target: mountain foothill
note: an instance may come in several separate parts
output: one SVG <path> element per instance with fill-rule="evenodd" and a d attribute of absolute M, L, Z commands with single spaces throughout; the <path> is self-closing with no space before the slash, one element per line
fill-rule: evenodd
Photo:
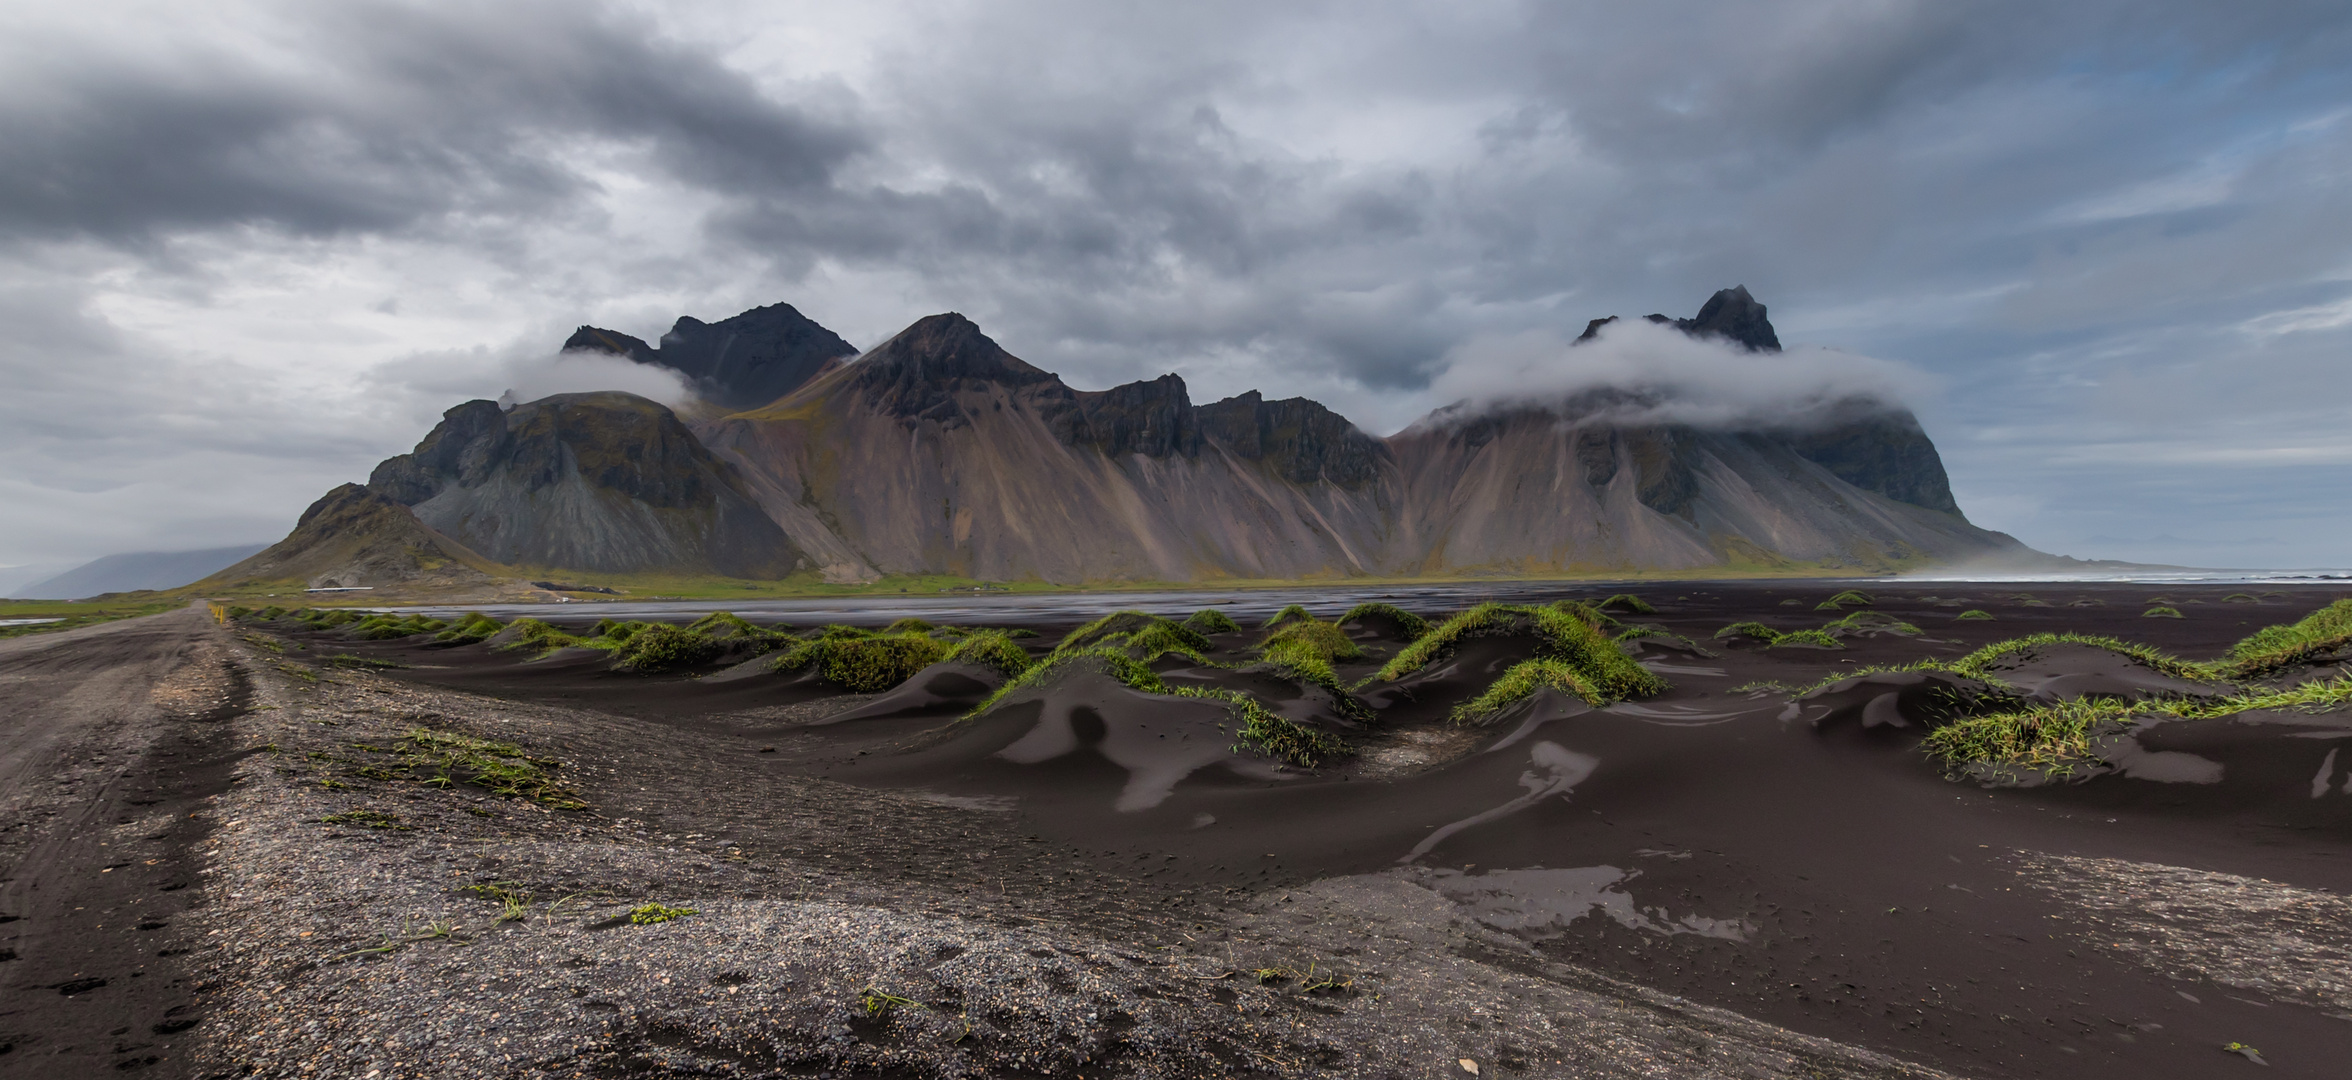
<path fill-rule="evenodd" d="M 512 406 L 477 399 L 454 406 L 416 448 L 322 498 L 283 542 L 207 580 L 216 585 L 300 580 L 314 586 L 452 585 L 551 574 L 870 582 L 895 574 L 1065 584 L 1375 577 L 1576 576 L 1639 572 L 1868 572 L 1960 559 L 2032 554 L 2008 536 L 1975 527 L 1960 513 L 1935 446 L 1907 409 L 1859 394 L 1805 429 L 1620 422 L 1576 399 L 1449 407 L 1382 439 L 1309 398 L 1268 400 L 1256 391 L 1197 405 L 1177 374 L 1089 392 L 1014 356 L 961 314 L 928 315 L 864 354 L 785 303 L 711 323 L 683 317 L 656 343 L 584 325 L 563 346 L 675 371 L 701 398 L 680 410 L 622 392 L 562 394 Z M 1694 318 L 1647 320 L 1724 344 L 1755 364 L 1775 364 L 1781 346 L 1763 305 L 1739 287 L 1715 293 Z M 1593 340 L 1612 319 L 1595 319 L 1578 343 Z"/>

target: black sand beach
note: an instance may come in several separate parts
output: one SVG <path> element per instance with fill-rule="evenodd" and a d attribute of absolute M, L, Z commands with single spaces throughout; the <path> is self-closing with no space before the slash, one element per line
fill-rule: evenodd
<path fill-rule="evenodd" d="M 1736 1049 L 1806 1036 L 1843 1049 L 1805 1060 L 1824 1075 L 2211 1076 L 2263 1062 L 2277 1076 L 2335 1076 L 2352 1033 L 2351 891 L 2352 716 L 2263 711 L 2159 725 L 2114 748 L 2103 775 L 2023 786 L 1958 778 L 1919 749 L 1937 704 L 1932 695 L 1864 682 L 1793 700 L 1786 688 L 2051 630 L 2110 635 L 2197 660 L 2343 596 L 2341 587 L 1875 582 L 1869 609 L 1924 632 L 1849 636 L 1834 650 L 1715 637 L 1741 620 L 1801 631 L 1840 617 L 1814 608 L 1838 583 L 1689 583 L 1638 588 L 1654 612 L 1624 616 L 1687 639 L 1643 638 L 1634 656 L 1671 685 L 1663 693 L 1599 707 L 1547 690 L 1477 727 L 1448 716 L 1527 650 L 1511 637 L 1482 638 L 1408 679 L 1357 686 L 1363 712 L 1246 666 L 1266 613 L 1236 604 L 1247 630 L 1211 635 L 1210 665 L 1169 654 L 1151 665 L 1167 685 L 1245 691 L 1279 713 L 1346 738 L 1354 751 L 1304 768 L 1237 747 L 1222 707 L 1080 674 L 1018 693 L 977 719 L 963 716 L 994 688 L 988 672 L 930 671 L 887 693 L 865 694 L 724 661 L 665 675 L 620 674 L 594 649 L 546 656 L 412 639 L 364 642 L 282 621 L 223 631 L 179 614 L 148 620 L 237 653 L 220 698 L 181 725 L 278 723 L 241 738 L 308 807 L 385 808 L 397 828 L 301 827 L 351 845 L 446 848 L 396 877 L 435 898 L 493 872 L 530 896 L 667 894 L 866 903 L 904 916 L 1043 928 L 1165 956 L 1217 957 L 1190 990 L 1243 986 L 1296 1033 L 1323 1030 L 1339 1048 L 1321 1058 L 1225 1032 L 1237 1060 L 1184 1056 L 1175 1033 L 1096 1039 L 1093 1051 L 1021 1059 L 1008 1021 L 1001 1061 L 924 1048 L 920 1027 L 875 1026 L 850 1043 L 796 1042 L 791 1023 L 739 1030 L 777 1048 L 738 1061 L 689 1047 L 686 1056 L 734 1075 L 930 1075 L 1025 1066 L 1045 1075 L 1436 1075 L 1467 1058 L 1505 1076 L 1638 1075 L 1642 1057 L 1578 1050 L 1559 1012 L 1539 1024 L 1505 1000 L 1453 1004 L 1409 1031 L 1386 1010 L 1438 975 L 1396 970 L 1333 897 L 1354 889 L 1404 889 L 1468 929 L 1446 960 L 1620 1002 L 1645 987 L 1658 1009 L 1719 1009 L 1760 1025 L 1718 1038 L 1727 1056 L 1666 1059 L 1661 1075 L 1775 1075 Z M 23 849 L 11 884 L 15 1057 L 105 1042 L 86 1000 L 36 986 L 86 976 L 39 927 L 68 913 L 19 882 L 83 867 L 54 842 Z M 418 725 L 511 740 L 549 758 L 586 809 L 509 811 L 467 782 L 437 791 L 351 766 Z M 2056 696 L 2195 692 L 2108 651 L 2053 644 L 2007 661 L 2012 684 Z M 641 1023 L 596 1053 L 501 1063 L 513 1075 L 666 1075 L 673 1066 L 622 1045 L 652 1029 Z M 1433 620 L 1475 599 L 1596 602 L 1615 590 L 1578 585 L 1387 600 Z M 1247 950 L 1278 948 L 1266 922 L 1321 904 L 1287 933 L 1331 935 L 1324 955 L 1251 960 Z M 633 844 L 635 883 L 565 862 L 566 845 Z M 39 696 L 38 673 L 74 653 L 63 640 L 10 657 L 8 693 Z M 1354 686 L 1405 643 L 1369 620 L 1353 628 L 1367 656 L 1335 667 Z M 1085 619 L 1028 613 L 1026 646 L 1039 656 Z M 166 869 L 200 858 L 192 827 L 156 839 Z M 219 1042 L 215 1065 L 262 1061 L 252 1031 Z M 110 1009 L 160 1032 L 162 1000 L 125 997 Z M 155 807 L 227 788 L 190 772 Z M 1235 1000 L 1171 998 L 1167 1024 Z M 1392 1046 L 1339 1039 L 1354 1024 L 1397 1029 Z M 216 737 L 169 752 L 217 761 L 232 745 Z M 563 627 L 583 633 L 604 612 L 585 604 Z M 1306 604 L 1327 620 L 1363 597 Z M 252 979 L 229 972 L 213 992 L 240 994 Z M 219 869 L 206 888 L 255 893 Z M 2184 617 L 2144 617 L 2157 599 Z"/>

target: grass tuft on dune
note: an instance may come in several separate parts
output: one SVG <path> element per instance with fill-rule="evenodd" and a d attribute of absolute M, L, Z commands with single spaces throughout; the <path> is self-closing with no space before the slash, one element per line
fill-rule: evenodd
<path fill-rule="evenodd" d="M 1759 622 L 1745 621 L 1729 625 L 1717 631 L 1714 638 L 1744 638 L 1760 642 L 1768 648 L 1787 646 L 1807 646 L 1830 649 L 1842 649 L 1843 645 L 1834 636 L 1821 630 L 1811 629 L 1784 632 Z"/>
<path fill-rule="evenodd" d="M 2213 719 L 2255 710 L 2326 710 L 2352 703 L 2352 676 L 2340 676 L 2330 681 L 2313 681 L 2285 689 L 2243 693 L 2219 699 L 2161 699 L 2138 701 L 2086 698 L 1962 719 L 1935 729 L 1924 738 L 1922 748 L 1955 772 L 1979 766 L 2018 771 L 2045 771 L 2056 778 L 2070 775 L 2089 761 L 2095 740 L 2145 719 Z"/>
<path fill-rule="evenodd" d="M 1955 721 L 1931 731 L 1922 748 L 1951 769 L 1993 768 L 2067 775 L 2084 764 L 2096 739 L 2143 719 L 2213 719 L 2257 709 L 2329 709 L 2352 703 L 2352 677 L 2340 676 L 2331 681 L 2310 680 L 2292 687 L 2244 689 L 2222 698 L 2169 697 L 2132 701 L 2097 699 L 2012 707 Z M 1890 671 L 1940 671 L 1980 681 L 2000 692 L 2010 689 L 1995 669 L 2003 660 L 2029 649 L 2054 645 L 2084 646 L 2115 652 L 2166 676 L 2204 684 L 2238 684 L 2326 658 L 2352 647 L 2352 600 L 2339 600 L 2293 623 L 2268 626 L 2234 644 L 2227 656 L 2211 661 L 2188 661 L 2149 646 L 2103 636 L 2063 633 L 2034 634 L 1990 644 L 1959 658 L 1840 672 L 1792 693 L 1800 697 L 1857 676 Z"/>
<path fill-rule="evenodd" d="M 1409 641 L 1425 636 L 1431 628 L 1431 624 L 1420 616 L 1389 604 L 1380 602 L 1364 602 L 1350 609 L 1334 620 L 1334 624 L 1343 626 L 1350 622 L 1367 617 L 1383 618 L 1392 621 Z"/>
<path fill-rule="evenodd" d="M 1210 608 L 1197 611 L 1183 621 L 1181 625 L 1198 634 L 1205 636 L 1239 631 L 1242 627 L 1223 612 Z"/>
<path fill-rule="evenodd" d="M 1297 604 L 1290 604 L 1279 610 L 1262 625 L 1261 629 L 1275 629 L 1292 620 L 1300 620 L 1313 621 L 1313 616 L 1306 608 Z"/>
<path fill-rule="evenodd" d="M 2339 600 L 2291 624 L 2275 625 L 2259 630 L 2233 645 L 2226 660 L 2214 664 L 2215 674 L 2230 678 L 2247 678 L 2262 675 L 2352 647 L 2352 599 Z"/>
<path fill-rule="evenodd" d="M 1556 607 L 1532 607 L 1487 603 L 1454 616 L 1398 654 L 1368 681 L 1397 681 L 1448 657 L 1467 641 L 1486 636 L 1527 633 L 1538 640 L 1536 660 L 1550 661 L 1571 673 L 1599 700 L 1612 701 L 1652 695 L 1666 690 L 1666 681 L 1633 661 L 1591 621 Z M 1477 700 L 1482 711 L 1455 714 L 1459 722 L 1476 722 L 1527 696 L 1546 683 L 1540 678 L 1548 668 L 1530 669 L 1514 681 L 1510 671 Z"/>
<path fill-rule="evenodd" d="M 777 673 L 813 669 L 821 680 L 853 693 L 877 693 L 897 686 L 921 670 L 948 657 L 953 647 L 925 633 L 905 632 L 895 634 L 833 635 L 800 642 L 784 650 L 770 665 Z"/>
<path fill-rule="evenodd" d="M 1018 677 L 1034 665 L 1031 657 L 1004 632 L 997 630 L 977 630 L 963 637 L 942 659 L 948 661 L 966 661 L 992 667 L 1009 679 Z"/>
<path fill-rule="evenodd" d="M 1309 768 L 1349 752 L 1347 745 L 1335 736 L 1302 726 L 1278 715 L 1245 694 L 1227 689 L 1169 685 L 1148 664 L 1129 655 L 1116 644 L 1059 649 L 1009 681 L 967 715 L 968 719 L 986 714 L 1005 698 L 1021 690 L 1040 687 L 1073 670 L 1095 670 L 1140 693 L 1205 699 L 1222 703 L 1240 724 L 1236 733 L 1240 742 L 1287 763 Z"/>
<path fill-rule="evenodd" d="M 1596 707 L 1612 704 L 1614 700 L 1596 688 L 1583 672 L 1566 662 L 1537 657 L 1515 665 L 1480 695 L 1455 707 L 1451 717 L 1456 724 L 1471 725 L 1490 722 L 1510 706 L 1545 688 L 1557 689 L 1573 695 Z"/>
<path fill-rule="evenodd" d="M 1213 646 L 1204 635 L 1179 623 L 1140 611 L 1124 610 L 1110 613 L 1071 631 L 1056 647 L 1056 651 L 1090 648 L 1111 635 L 1135 635 L 1161 626 L 1188 650 L 1205 655 Z"/>
<path fill-rule="evenodd" d="M 692 628 L 658 623 L 647 626 L 614 645 L 616 670 L 645 674 L 664 672 L 706 664 L 717 658 L 723 648 L 721 643 Z"/>

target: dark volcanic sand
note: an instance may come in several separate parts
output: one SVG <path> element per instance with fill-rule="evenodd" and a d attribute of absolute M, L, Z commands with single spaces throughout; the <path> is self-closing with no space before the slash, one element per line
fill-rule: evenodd
<path fill-rule="evenodd" d="M 1017 829 L 1124 873 L 1148 865 L 1150 881 L 1176 887 L 1262 889 L 1413 864 L 1442 869 L 1438 889 L 1558 958 L 1779 1024 L 1970 1074 L 2093 1077 L 2204 1075 L 2251 1064 L 2216 1049 L 2232 1041 L 2258 1047 L 2277 1075 L 2342 1076 L 2352 1031 L 2344 1006 L 2288 1002 L 2146 964 L 2026 867 L 2025 853 L 2182 866 L 2352 895 L 2352 795 L 2310 796 L 2314 771 L 2343 735 L 2223 720 L 2151 735 L 2224 765 L 2224 783 L 2158 783 L 2121 775 L 2024 791 L 1948 781 L 1915 750 L 1916 732 L 1786 720 L 1786 695 L 1733 690 L 1761 679 L 1800 684 L 1849 665 L 1911 661 L 2045 629 L 2107 634 L 2205 658 L 2262 625 L 2293 620 L 2341 593 L 2305 587 L 2254 604 L 2221 602 L 2241 586 L 1874 584 L 1878 610 L 1921 625 L 1930 639 L 1856 639 L 1844 651 L 1724 645 L 1711 633 L 1743 618 L 1798 630 L 1836 617 L 1812 609 L 1831 584 L 1705 584 L 1642 588 L 1659 612 L 1637 617 L 1702 641 L 1714 658 L 1661 647 L 1643 653 L 1675 686 L 1662 697 L 1596 712 L 1553 702 L 1467 736 L 1442 724 L 1445 702 L 1396 703 L 1361 759 L 1272 781 L 1213 767 L 1192 773 L 1156 806 L 1114 813 L 1130 772 L 1087 750 L 1024 766 L 996 755 L 1037 726 L 1039 705 L 1016 706 L 942 735 L 952 704 L 925 716 L 817 727 L 753 722 L 743 711 L 822 699 L 822 691 L 756 679 L 717 685 L 608 675 L 594 658 L 525 666 L 475 650 L 363 649 L 419 665 L 397 676 L 476 692 L 658 718 L 763 755 L 776 771 L 1016 803 Z M 1599 598 L 1600 589 L 1514 590 L 1514 599 Z M 1028 620 L 1040 651 L 1073 624 Z M 1078 741 L 1099 744 L 1105 720 L 1080 712 Z M 2155 596 L 2187 613 L 2181 620 L 2142 617 Z M 1997 621 L 1954 622 L 1965 607 L 1993 611 Z M 1404 593 L 1395 602 L 1433 617 L 1444 614 Z M 1459 692 L 1473 692 L 1492 676 L 1468 672 Z"/>
<path fill-rule="evenodd" d="M 2138 738 L 2144 773 L 2026 789 L 1950 781 L 1916 751 L 1917 727 L 1863 726 L 1865 692 L 1793 710 L 1785 693 L 1734 689 L 1766 679 L 1801 685 L 1845 667 L 1948 655 L 2043 629 L 2109 634 L 2197 659 L 2343 595 L 2305 586 L 2246 605 L 2223 596 L 2280 587 L 1936 583 L 1868 583 L 1881 611 L 1925 627 L 1928 639 L 1856 638 L 1840 651 L 1724 644 L 1712 632 L 1746 618 L 1798 630 L 1835 618 L 1812 605 L 1843 586 L 1827 583 L 1637 585 L 1658 613 L 1625 616 L 1697 638 L 1713 657 L 1660 645 L 1640 655 L 1674 685 L 1662 696 L 1597 712 L 1550 696 L 1483 729 L 1453 728 L 1445 712 L 1523 652 L 1489 640 L 1409 683 L 1414 695 L 1367 690 L 1380 715 L 1354 757 L 1309 773 L 1232 759 L 1209 713 L 1082 680 L 959 725 L 969 678 L 875 698 L 773 677 L 617 676 L 598 655 L 529 662 L 487 649 L 359 642 L 274 623 L 290 661 L 344 652 L 411 665 L 379 674 L 420 691 L 419 704 L 461 722 L 514 707 L 468 708 L 463 693 L 565 711 L 537 733 L 558 743 L 609 827 L 757 860 L 769 853 L 888 894 L 894 882 L 974 896 L 974 918 L 1023 907 L 1142 946 L 1188 927 L 1220 941 L 1210 906 L 1326 896 L 1332 883 L 1404 869 L 1490 927 L 1528 939 L 1547 958 L 1789 1028 L 1969 1076 L 2202 1077 L 2261 1067 L 2221 1047 L 2258 1046 L 2272 1076 L 2341 1076 L 2352 1039 L 2352 764 L 2347 716 L 2241 718 L 2162 726 Z M 108 1012 L 76 1011 L 122 983 L 71 999 L 46 986 L 79 961 L 54 937 L 1 966 L 18 1003 L 7 1024 L 55 1047 L 108 1031 L 161 1046 L 145 1014 L 191 1002 L 127 995 Z M 2102 654 L 2058 649 L 2033 658 L 2016 683 L 2129 689 L 2162 681 Z M 901 807 L 851 827 L 859 808 L 812 803 L 812 781 L 886 788 L 968 811 L 935 820 Z M 59 694 L 73 651 L 0 655 L 10 705 L 28 710 Z M 87 881 L 114 859 L 50 839 L 1 894 L 16 906 L 32 879 Z M 1598 598 L 1617 589 L 1513 587 L 1389 598 L 1432 619 L 1476 599 Z M 164 776 L 138 757 L 106 758 L 164 793 L 156 814 L 217 784 L 202 768 Z M 9 792 L 20 808 L 59 765 L 17 724 Z M 1158 664 L 1167 679 L 1285 692 L 1264 677 L 1181 665 Z M 170 835 L 138 862 L 148 876 L 191 863 L 193 836 Z M 108 920 L 106 934 L 69 940 L 131 964 L 139 933 Z M 1102 605 L 1055 620 L 1022 601 L 1037 652 Z M 1466 958 L 1570 986 L 1521 958 L 1464 946 Z M 236 709 L 235 684 L 219 680 L 190 718 Z M 190 738 L 171 760 L 218 761 L 229 749 Z M 1559 1075 L 1503 1053 L 1487 1075 Z M 22 900 L 29 924 L 88 901 Z M 110 794 L 71 789 L 82 814 L 113 813 Z M 886 718 L 819 722 L 894 702 L 918 707 Z M 2140 616 L 2159 595 L 2187 614 L 2181 621 Z M 1253 595 L 1229 608 L 1252 624 L 1271 607 Z M 1376 656 L 1341 672 L 1356 679 L 1396 646 L 1366 638 Z M 1246 632 L 1217 638 L 1223 661 L 1257 638 Z M 367 701 L 370 675 L 332 693 Z M 1997 622 L 1954 622 L 1966 607 L 1994 612 Z M 1364 597 L 1307 605 L 1326 618 Z M 684 875 L 700 893 L 737 887 Z"/>

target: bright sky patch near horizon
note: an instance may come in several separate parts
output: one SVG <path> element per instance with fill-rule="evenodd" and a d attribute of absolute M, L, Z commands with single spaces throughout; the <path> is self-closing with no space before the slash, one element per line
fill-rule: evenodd
<path fill-rule="evenodd" d="M 1437 406 L 1487 358 L 1574 336 L 1593 316 L 1691 315 L 1714 289 L 1743 283 L 1768 306 L 1782 339 L 1899 372 L 1972 520 L 2054 553 L 2225 567 L 2352 566 L 2352 10 L 2341 4 L 1795 2 L 1198 4 L 1132 8 L 1080 3 L 118 3 L 0 4 L 0 566 L 276 539 L 317 495 L 411 446 L 458 400 L 633 376 L 552 365 L 552 349 L 581 322 L 655 338 L 681 313 L 712 320 L 782 300 L 865 348 L 926 313 L 961 310 L 1013 352 L 1087 390 L 1176 370 L 1201 403 L 1248 389 L 1317 398 L 1381 435 Z"/>

